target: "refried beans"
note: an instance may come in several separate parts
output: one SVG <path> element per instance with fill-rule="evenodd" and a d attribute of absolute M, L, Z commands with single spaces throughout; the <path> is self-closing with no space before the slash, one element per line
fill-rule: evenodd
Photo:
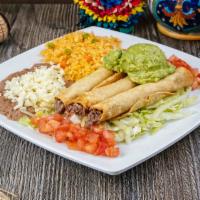
<path fill-rule="evenodd" d="M 33 71 L 37 68 L 41 67 L 42 66 L 50 67 L 52 65 L 49 63 L 41 63 L 33 65 L 31 68 L 27 68 L 21 71 L 13 73 L 6 77 L 4 80 L 0 81 L 0 114 L 2 114 L 6 116 L 10 119 L 12 120 L 16 120 L 16 121 L 20 119 L 20 118 L 26 114 L 23 113 L 18 109 L 15 110 L 14 108 L 16 105 L 16 104 L 5 98 L 3 94 L 4 94 L 4 90 L 6 81 L 10 81 L 11 80 L 15 77 L 17 77 Z M 30 113 L 34 114 L 34 109 L 31 107 L 27 108 L 27 109 Z M 67 81 L 65 81 L 66 83 L 66 87 L 68 87 L 71 83 Z"/>

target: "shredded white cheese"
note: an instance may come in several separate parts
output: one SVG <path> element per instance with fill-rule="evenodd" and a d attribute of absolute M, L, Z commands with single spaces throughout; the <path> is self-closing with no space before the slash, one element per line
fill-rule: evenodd
<path fill-rule="evenodd" d="M 36 69 L 32 72 L 30 72 L 18 77 L 14 77 L 11 81 L 6 81 L 5 86 L 4 96 L 8 99 L 17 104 L 14 109 L 26 110 L 27 107 L 33 107 L 36 113 L 39 112 L 49 112 L 53 110 L 55 101 L 55 97 L 58 93 L 65 85 L 64 78 L 64 70 L 58 65 L 53 65 L 50 67 L 42 66 Z"/>

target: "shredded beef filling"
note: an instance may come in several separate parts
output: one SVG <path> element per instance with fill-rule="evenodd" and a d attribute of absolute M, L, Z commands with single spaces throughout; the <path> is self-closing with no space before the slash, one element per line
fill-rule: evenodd
<path fill-rule="evenodd" d="M 70 105 L 66 106 L 66 114 L 69 115 L 76 114 L 80 116 L 85 116 L 87 111 L 86 110 L 82 105 L 77 103 L 72 103 L 74 104 L 68 104 Z"/>
<path fill-rule="evenodd" d="M 55 105 L 55 109 L 57 113 L 63 114 L 65 111 L 65 106 L 63 102 L 61 100 L 57 99 L 56 98 Z"/>
<path fill-rule="evenodd" d="M 102 111 L 100 111 L 96 109 L 91 109 L 88 115 L 87 124 L 89 126 L 90 126 L 99 122 L 100 119 L 102 114 Z"/>

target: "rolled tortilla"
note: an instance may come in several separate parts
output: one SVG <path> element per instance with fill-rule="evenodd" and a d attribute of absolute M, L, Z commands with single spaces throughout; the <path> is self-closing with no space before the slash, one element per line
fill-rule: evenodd
<path fill-rule="evenodd" d="M 187 87 L 191 86 L 193 82 L 193 76 L 190 71 L 184 68 L 178 68 L 175 73 L 155 83 L 150 83 L 141 85 L 112 97 L 91 107 L 91 109 L 88 115 L 88 124 L 92 124 L 98 122 L 104 121 L 118 116 L 124 113 L 129 112 L 133 112 L 141 108 L 152 104 L 178 90 Z"/>
<path fill-rule="evenodd" d="M 106 99 L 120 93 L 128 90 L 137 85 L 131 81 L 128 77 L 126 77 L 111 84 L 98 88 L 92 90 L 84 93 L 73 100 L 72 100 L 68 106 L 66 106 L 66 110 L 67 114 L 71 115 L 72 114 L 85 115 L 87 109 L 91 107 L 93 105 L 105 100 Z"/>
<path fill-rule="evenodd" d="M 117 81 L 125 77 L 127 75 L 123 73 L 114 73 L 114 74 L 106 79 L 96 86 L 95 85 L 94 89 L 108 85 Z"/>
<path fill-rule="evenodd" d="M 113 72 L 108 70 L 104 68 L 100 68 L 96 70 L 96 71 L 85 77 L 76 82 L 69 87 L 62 90 L 56 97 L 56 102 L 55 107 L 56 111 L 60 112 L 63 111 L 64 106 L 62 105 L 67 105 L 69 101 L 70 101 L 80 95 L 84 92 L 91 90 L 93 88 L 101 82 L 113 74 Z"/>

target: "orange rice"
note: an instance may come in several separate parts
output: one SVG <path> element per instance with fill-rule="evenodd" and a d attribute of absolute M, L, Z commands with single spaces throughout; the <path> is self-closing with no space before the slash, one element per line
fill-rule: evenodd
<path fill-rule="evenodd" d="M 98 68 L 102 66 L 102 57 L 106 55 L 111 49 L 119 48 L 121 43 L 117 38 L 111 37 L 102 37 L 96 36 L 92 33 L 78 32 L 68 34 L 51 42 L 47 43 L 46 48 L 40 53 L 44 57 L 44 61 L 50 61 L 59 64 L 64 69 L 65 73 L 65 78 L 68 80 L 75 81 L 89 74 L 94 71 Z"/>

